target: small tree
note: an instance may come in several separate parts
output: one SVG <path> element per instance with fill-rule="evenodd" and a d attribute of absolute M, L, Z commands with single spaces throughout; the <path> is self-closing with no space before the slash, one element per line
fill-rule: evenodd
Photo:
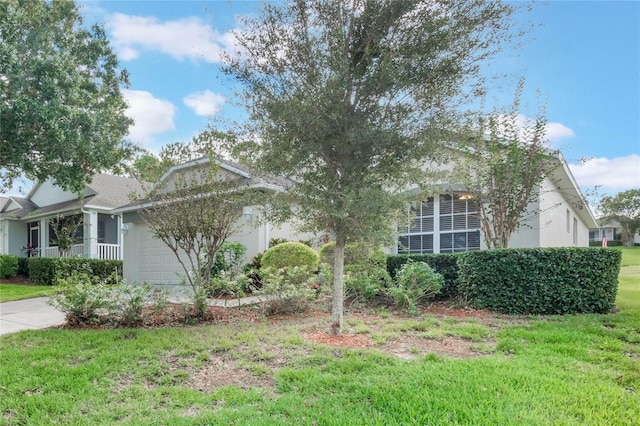
<path fill-rule="evenodd" d="M 603 215 L 600 220 L 601 224 L 617 221 L 620 225 L 621 237 L 621 241 L 626 247 L 634 247 L 634 238 L 640 229 L 640 189 L 631 189 L 617 194 L 614 196 L 607 196 L 603 197 L 600 203 L 600 209 Z"/>
<path fill-rule="evenodd" d="M 278 4 L 266 4 L 260 17 L 247 23 L 247 29 L 237 36 L 242 50 L 237 57 L 229 59 L 228 72 L 237 78 L 246 89 L 244 101 L 250 113 L 248 133 L 259 137 L 261 141 L 247 147 L 255 166 L 276 175 L 290 177 L 298 182 L 288 189 L 298 207 L 296 214 L 306 230 L 336 237 L 331 332 L 342 334 L 343 318 L 344 248 L 348 241 L 378 240 L 389 235 L 394 212 L 400 205 L 397 190 L 418 179 L 425 161 L 435 157 L 442 139 L 439 130 L 456 112 L 461 100 L 471 93 L 463 90 L 479 88 L 479 62 L 495 54 L 513 33 L 508 17 L 515 9 L 500 2 L 406 0 L 402 1 L 355 0 L 350 2 L 330 0 L 294 0 Z"/>
<path fill-rule="evenodd" d="M 139 202 L 145 206 L 140 211 L 141 216 L 154 236 L 162 241 L 173 252 L 185 273 L 185 279 L 194 291 L 197 307 L 199 298 L 205 297 L 205 288 L 210 282 L 218 249 L 235 230 L 246 199 L 245 178 L 225 173 L 221 169 L 212 151 L 208 151 L 212 155 L 193 162 L 183 169 L 176 171 L 170 179 L 147 189 Z"/>
<path fill-rule="evenodd" d="M 69 257 L 72 246 L 78 241 L 78 233 L 83 223 L 83 219 L 82 215 L 76 215 L 70 216 L 58 215 L 57 217 L 50 220 L 51 228 L 53 232 L 54 240 L 53 242 L 57 245 L 59 251 L 60 257 Z"/>
<path fill-rule="evenodd" d="M 506 248 L 513 233 L 521 226 L 528 212 L 527 207 L 539 198 L 542 181 L 559 166 L 558 152 L 551 150 L 546 137 L 546 118 L 542 107 L 532 122 L 523 121 L 524 117 L 520 112 L 520 101 L 525 81 L 520 80 L 513 104 L 507 114 L 496 111 L 488 116 L 481 116 L 467 123 L 466 129 L 462 132 L 463 138 L 454 150 L 453 156 L 455 165 L 453 175 L 454 180 L 465 185 L 472 198 L 478 213 L 487 248 Z"/>

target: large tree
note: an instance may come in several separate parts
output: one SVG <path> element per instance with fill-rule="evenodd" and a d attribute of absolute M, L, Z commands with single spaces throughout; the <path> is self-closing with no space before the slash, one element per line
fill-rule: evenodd
<path fill-rule="evenodd" d="M 513 103 L 507 112 L 495 108 L 491 114 L 480 113 L 468 122 L 466 127 L 457 134 L 462 137 L 453 148 L 454 167 L 452 174 L 453 181 L 463 184 L 471 195 L 477 211 L 487 248 L 507 248 L 511 235 L 521 227 L 529 215 L 537 213 L 528 211 L 528 206 L 539 199 L 542 190 L 541 183 L 560 165 L 559 152 L 551 149 L 546 133 L 547 121 L 544 108 L 540 107 L 534 119 L 529 119 L 521 112 L 521 100 L 524 83 L 522 78 L 518 85 Z"/>
<path fill-rule="evenodd" d="M 31 179 L 44 180 L 52 176 L 61 187 L 79 191 L 94 173 L 118 167 L 124 158 L 130 155 L 130 146 L 122 140 L 132 121 L 125 116 L 126 105 L 120 88 L 128 85 L 127 72 L 119 70 L 116 55 L 112 52 L 103 29 L 96 25 L 88 29 L 83 27 L 77 4 L 68 0 L 2 0 L 0 4 L 0 192 L 9 187 L 14 179 L 22 174 Z"/>
<path fill-rule="evenodd" d="M 614 196 L 604 196 L 600 203 L 600 209 L 603 216 L 599 220 L 601 224 L 606 224 L 615 221 L 620 224 L 620 235 L 622 243 L 626 246 L 630 247 L 634 247 L 634 238 L 640 229 L 640 189 L 632 189 L 618 193 Z"/>
<path fill-rule="evenodd" d="M 514 7 L 499 2 L 430 0 L 385 1 L 381 0 L 295 0 L 264 7 L 260 16 L 247 22 L 246 29 L 237 35 L 241 53 L 229 60 L 228 72 L 244 86 L 244 102 L 250 114 L 248 134 L 260 141 L 249 146 L 255 166 L 275 174 L 294 178 L 298 184 L 289 189 L 296 201 L 296 216 L 302 220 L 305 230 L 332 234 L 336 239 L 331 331 L 341 335 L 343 320 L 343 273 L 344 247 L 347 242 L 375 238 L 388 233 L 392 214 L 398 205 L 396 189 L 404 188 L 408 182 L 416 181 L 425 161 L 436 156 L 441 141 L 439 132 L 454 115 L 461 99 L 477 88 L 480 62 L 498 51 L 513 33 L 509 19 Z"/>

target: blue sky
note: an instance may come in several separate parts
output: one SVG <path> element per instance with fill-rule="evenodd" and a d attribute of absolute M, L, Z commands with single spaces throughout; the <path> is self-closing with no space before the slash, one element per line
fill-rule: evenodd
<path fill-rule="evenodd" d="M 535 90 L 539 89 L 546 103 L 550 141 L 561 149 L 584 193 L 596 185 L 602 185 L 600 192 L 612 193 L 631 188 L 640 188 L 640 2 L 592 1 L 551 1 L 545 5 L 536 3 L 532 12 L 521 14 L 519 20 L 542 24 L 530 32 L 530 41 L 514 56 L 499 58 L 495 67 L 526 78 L 525 100 L 531 107 L 525 114 L 533 116 L 536 110 Z M 234 98 L 234 86 L 219 71 L 221 54 L 234 46 L 231 31 L 239 26 L 238 15 L 255 13 L 260 3 L 249 1 L 175 1 L 81 1 L 86 22 L 102 22 L 122 64 L 131 74 L 131 85 L 125 94 L 130 106 L 129 113 L 137 122 L 130 130 L 131 139 L 154 151 L 172 141 L 187 141 L 210 123 L 211 117 L 238 116 L 231 104 Z M 505 80 L 494 96 L 508 105 L 515 88 L 515 80 Z M 582 166 L 577 165 L 579 158 L 593 158 Z"/>

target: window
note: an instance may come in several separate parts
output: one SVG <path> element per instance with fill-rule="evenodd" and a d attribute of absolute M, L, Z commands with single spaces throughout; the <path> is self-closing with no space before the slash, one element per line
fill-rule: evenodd
<path fill-rule="evenodd" d="M 99 220 L 98 223 L 98 243 L 103 243 L 105 242 L 106 228 L 106 222 L 103 220 Z"/>
<path fill-rule="evenodd" d="M 421 203 L 415 202 L 408 208 L 408 219 L 406 223 L 398 226 L 398 233 L 407 235 L 400 235 L 398 245 L 398 253 L 420 253 L 433 253 L 433 242 L 434 222 L 435 218 L 434 213 L 435 205 L 433 196 Z"/>
<path fill-rule="evenodd" d="M 413 203 L 408 209 L 408 216 L 406 222 L 398 226 L 399 239 L 398 244 L 398 253 L 403 254 L 420 253 L 447 253 L 480 249 L 480 221 L 468 194 L 446 195 L 436 197 L 430 197 L 427 201 L 420 203 Z"/>
<path fill-rule="evenodd" d="M 576 218 L 574 218 L 573 223 L 573 244 L 576 245 L 578 244 L 578 222 Z"/>
<path fill-rule="evenodd" d="M 568 208 L 566 211 L 566 229 L 567 233 L 569 233 L 571 232 L 570 223 L 570 212 Z"/>

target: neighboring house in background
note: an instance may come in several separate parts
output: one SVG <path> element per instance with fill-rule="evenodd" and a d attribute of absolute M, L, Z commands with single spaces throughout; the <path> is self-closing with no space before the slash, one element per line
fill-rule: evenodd
<path fill-rule="evenodd" d="M 77 243 L 72 246 L 69 255 L 88 258 L 107 259 L 122 259 L 121 218 L 110 212 L 116 207 L 128 202 L 130 194 L 140 191 L 140 185 L 135 179 L 105 174 L 98 174 L 93 176 L 91 183 L 87 184 L 82 194 L 66 191 L 56 185 L 50 180 L 36 184 L 25 197 L 8 196 L 0 198 L 0 254 L 9 254 L 23 256 L 59 257 L 63 254 L 58 249 L 51 221 L 59 217 L 81 216 L 82 224 L 77 233 Z"/>
<path fill-rule="evenodd" d="M 606 236 L 607 241 L 619 240 L 619 231 L 620 225 L 617 221 L 613 221 L 609 223 L 600 223 L 599 221 L 599 226 L 589 229 L 589 241 L 592 242 L 598 241 L 602 241 L 603 237 Z M 634 244 L 640 244 L 640 234 L 636 233 L 634 236 Z"/>
<path fill-rule="evenodd" d="M 510 237 L 509 248 L 589 246 L 589 229 L 597 226 L 597 222 L 567 164 L 561 155 L 553 160 L 558 162 L 557 166 L 549 176 L 544 179 L 539 188 L 538 200 L 528 206 L 520 228 Z M 412 203 L 408 210 L 407 222 L 398 225 L 399 242 L 394 252 L 403 254 L 412 253 L 448 253 L 482 249 L 486 248 L 478 216 L 471 198 L 462 186 L 450 185 L 442 185 L 447 190 L 424 201 Z"/>
<path fill-rule="evenodd" d="M 124 251 L 123 276 L 127 281 L 163 285 L 179 283 L 184 273 L 183 269 L 175 255 L 160 239 L 155 238 L 141 216 L 139 211 L 146 205 L 143 201 L 130 203 L 114 210 L 114 214 L 122 215 Z M 256 205 L 246 205 L 239 213 L 235 232 L 227 241 L 242 243 L 247 249 L 245 259 L 246 263 L 255 255 L 266 250 L 272 238 L 281 238 L 289 240 L 307 240 L 316 236 L 296 233 L 289 222 L 274 227 L 269 222 L 257 221 L 261 207 Z M 238 179 L 243 187 L 266 192 L 281 192 L 290 181 L 274 177 L 269 178 L 252 176 L 244 166 L 228 161 L 216 160 L 220 173 L 226 179 Z M 188 175 L 193 169 L 207 165 L 209 159 L 199 159 L 172 167 L 155 185 L 161 189 L 166 188 L 171 191 L 175 177 L 179 174 Z"/>

